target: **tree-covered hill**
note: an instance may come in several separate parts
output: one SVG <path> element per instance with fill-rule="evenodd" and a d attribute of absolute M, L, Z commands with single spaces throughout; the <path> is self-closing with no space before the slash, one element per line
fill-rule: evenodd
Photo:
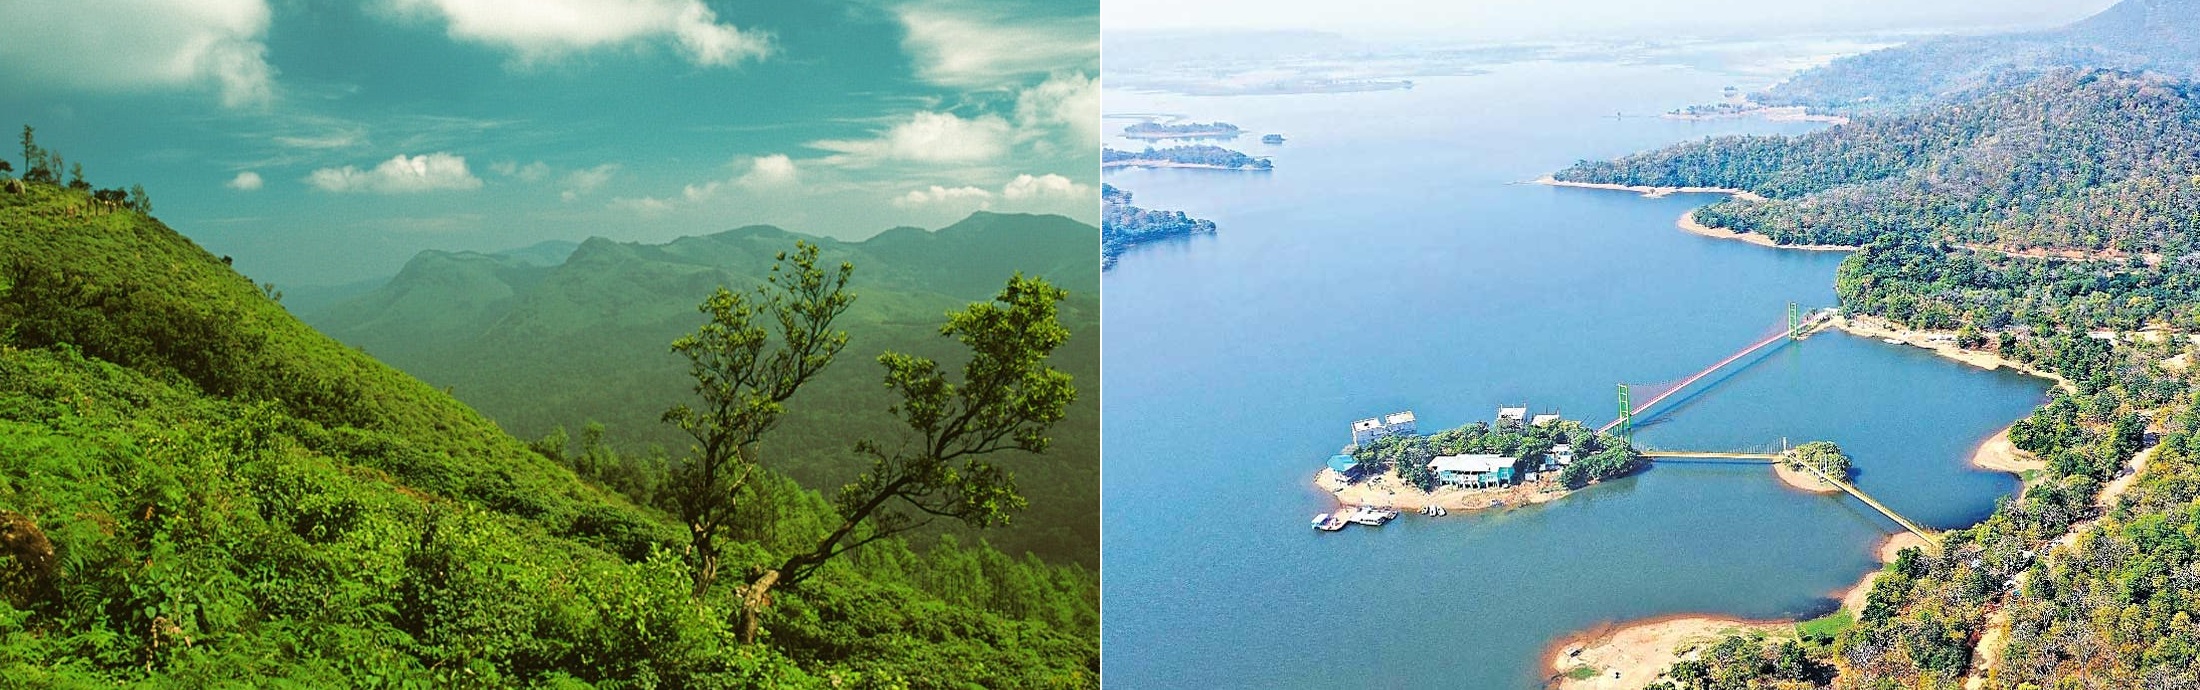
<path fill-rule="evenodd" d="M 756 285 L 797 238 L 817 243 L 827 263 L 852 262 L 855 301 L 842 321 L 856 353 L 892 349 L 937 357 L 947 354 L 937 332 L 945 312 L 991 296 L 1015 272 L 1038 276 L 1071 290 L 1062 315 L 1074 334 L 1054 359 L 1080 381 L 1098 382 L 1098 230 L 1059 216 L 980 213 L 936 231 L 898 227 L 858 243 L 813 238 L 762 225 L 657 244 L 623 243 L 595 237 L 580 244 L 560 263 L 544 265 L 507 255 L 424 251 L 383 288 L 305 317 L 323 331 L 455 395 L 523 438 L 540 438 L 562 427 L 575 436 L 591 421 L 605 426 L 605 443 L 637 456 L 654 444 L 677 456 L 693 441 L 658 418 L 669 406 L 686 400 L 693 382 L 668 345 L 702 321 L 694 306 L 716 286 Z M 1049 454 L 1017 461 L 1017 481 L 1032 505 L 1006 528 L 988 531 L 989 540 L 1011 553 L 1035 552 L 1055 562 L 1098 565 L 1098 395 L 1085 395 L 1054 431 L 1057 440 Z M 887 409 L 894 402 L 869 354 L 836 362 L 788 404 L 789 416 L 762 448 L 767 463 L 812 488 L 829 489 L 853 478 L 865 465 L 853 452 L 853 442 L 896 427 Z"/>
<path fill-rule="evenodd" d="M 2035 80 L 1894 116 L 1875 116 L 1800 137 L 1732 137 L 1685 144 L 1608 163 L 1581 163 L 1562 174 L 1565 179 L 1667 186 L 1723 186 L 1756 191 L 1769 201 L 1725 201 L 1697 211 L 1699 222 L 1766 233 L 1780 241 L 1859 244 L 1838 269 L 1834 284 L 1845 316 L 1880 318 L 1908 328 L 1953 331 L 1957 345 L 2053 374 L 2070 385 L 2009 430 L 2010 443 L 2043 465 L 2026 473 L 2025 487 L 1980 524 L 1943 534 L 1936 548 L 1906 550 L 1877 577 L 1862 607 L 1807 624 L 1800 643 L 1769 646 L 1731 638 L 1674 667 L 1651 688 L 1962 688 L 2189 689 L 2200 673 L 2200 465 L 2192 460 L 2200 445 L 2200 263 L 2200 132 L 2191 84 L 2159 75 L 2064 69 Z"/>
<path fill-rule="evenodd" d="M 2060 68 L 2091 67 L 2154 71 L 2177 77 L 2200 77 L 2200 0 L 2124 0 L 2094 16 L 2056 29 L 2016 33 L 1938 37 L 1844 58 L 1801 73 L 1751 98 L 1756 102 L 1776 106 L 1799 105 L 1830 112 L 1859 113 L 1904 111 L 1952 95 L 1993 89 L 2020 82 Z"/>
<path fill-rule="evenodd" d="M 1556 174 L 1562 180 L 1667 186 L 1706 186 L 1745 189 L 1770 198 L 1766 201 L 1729 200 L 1697 210 L 1695 219 L 1711 226 L 1763 234 L 1783 244 L 1865 244 L 1880 236 L 1897 235 L 2000 248 L 2179 254 L 2195 245 L 2191 226 L 2200 210 L 2200 94 L 2192 83 L 2157 76 L 2104 70 L 2063 70 L 2014 88 L 1989 92 L 1908 114 L 1860 118 L 1848 124 L 1796 136 L 1728 136 L 1687 143 L 1606 162 L 1585 161 Z"/>
<path fill-rule="evenodd" d="M 1091 687 L 1097 684 L 1097 579 L 1091 572 L 946 542 L 917 551 L 889 539 L 833 562 L 799 587 L 777 589 L 758 643 L 741 644 L 732 586 L 692 593 L 684 525 L 577 475 L 446 394 L 309 328 L 226 263 L 141 211 L 46 181 L 7 180 L 0 194 L 0 686 L 15 687 L 926 687 Z M 728 571 L 740 573 L 807 548 L 838 517 L 822 497 L 769 475 L 753 491 L 771 514 L 747 521 L 724 550 Z"/>

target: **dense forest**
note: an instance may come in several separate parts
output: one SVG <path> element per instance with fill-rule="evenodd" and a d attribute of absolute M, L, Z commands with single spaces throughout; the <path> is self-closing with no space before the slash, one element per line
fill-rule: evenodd
<path fill-rule="evenodd" d="M 1189 217 L 1182 211 L 1150 210 L 1133 205 L 1133 193 L 1104 183 L 1102 187 L 1102 252 L 1104 268 L 1112 268 L 1121 254 L 1137 244 L 1168 238 L 1216 232 L 1216 224 L 1210 220 Z"/>
<path fill-rule="evenodd" d="M 852 346 L 830 323 L 847 298 L 809 248 L 789 242 L 773 279 L 694 295 L 707 319 L 681 342 L 697 353 L 696 393 L 651 403 L 719 440 L 697 457 L 679 452 L 641 478 L 681 498 L 644 501 L 597 477 L 609 454 L 591 433 L 572 446 L 523 443 L 447 394 L 319 333 L 288 315 L 273 294 L 152 217 L 142 191 L 114 200 L 55 178 L 26 130 L 32 173 L 0 184 L 0 676 L 8 686 L 801 687 L 924 688 L 1097 686 L 1097 575 L 941 535 L 910 544 L 903 505 L 979 525 L 997 523 L 1023 502 L 1004 470 L 1023 461 L 991 450 L 1045 450 L 1047 426 L 1060 420 L 1074 385 L 1043 356 L 1071 337 L 1055 317 L 1060 290 L 1016 277 L 994 297 L 932 320 L 940 339 L 968 350 L 943 366 L 926 357 Z M 897 414 L 923 443 L 897 447 L 883 434 L 864 446 L 872 469 L 830 498 L 785 478 L 750 443 L 783 410 L 803 402 L 786 394 L 847 346 L 841 367 L 866 368 L 901 396 Z M 936 413 L 1012 421 L 989 443 L 941 432 Z M 714 481 L 697 464 L 706 456 L 743 470 L 737 480 Z M 695 518 L 699 504 L 724 520 Z"/>
<path fill-rule="evenodd" d="M 848 289 L 858 296 L 838 321 L 856 351 L 896 350 L 945 359 L 955 350 L 936 335 L 941 313 L 993 295 L 1016 272 L 1045 276 L 1072 291 L 1060 314 L 1074 335 L 1056 354 L 1058 365 L 1083 381 L 1098 380 L 1097 229 L 1061 216 L 979 213 L 937 230 L 900 227 L 858 242 L 808 236 L 768 226 L 753 226 L 655 244 L 589 239 L 554 256 L 547 252 L 422 252 L 387 283 L 353 299 L 303 314 L 309 325 L 450 393 L 521 438 L 576 448 L 592 427 L 614 473 L 664 463 L 693 441 L 659 419 L 666 405 L 693 386 L 684 362 L 667 344 L 703 322 L 694 304 L 717 285 L 751 285 L 765 282 L 777 256 L 799 240 L 819 246 L 821 260 L 855 264 Z M 1073 404 L 1068 418 L 1054 428 L 1057 444 L 1049 453 L 1017 462 L 1017 480 L 1032 505 L 1013 522 L 981 536 L 1010 554 L 1035 553 L 1048 561 L 1098 567 L 1098 400 L 1088 395 Z M 879 385 L 877 366 L 855 360 L 827 368 L 788 403 L 788 415 L 761 447 L 779 471 L 807 487 L 829 491 L 867 469 L 852 442 L 895 429 L 892 392 Z M 934 526 L 975 542 L 981 535 L 948 526 Z"/>
<path fill-rule="evenodd" d="M 1272 169 L 1272 162 L 1267 159 L 1251 156 L 1241 152 L 1214 145 L 1187 145 L 1157 149 L 1150 147 L 1136 152 L 1105 148 L 1102 152 L 1102 167 L 1119 167 L 1161 164 L 1236 170 L 1264 171 Z"/>
<path fill-rule="evenodd" d="M 1582 162 L 1555 175 L 1561 180 L 1666 186 L 1701 186 L 1743 189 L 1769 198 L 1765 201 L 1729 200 L 1699 209 L 1694 218 L 1712 227 L 1762 234 L 1782 244 L 1861 245 L 1888 234 L 2011 250 L 2044 249 L 2109 254 L 2185 254 L 2200 240 L 2187 231 L 2200 210 L 2200 104 L 2193 85 L 2160 76 L 2072 68 L 2017 87 L 1910 114 L 1860 118 L 1849 124 L 1797 136 L 1733 136 L 1712 138 L 1604 162 Z"/>
<path fill-rule="evenodd" d="M 1838 269 L 1835 289 L 1846 315 L 1880 317 L 1911 328 L 1953 331 L 1963 348 L 1991 352 L 2067 381 L 2048 403 L 2011 427 L 2010 441 L 2045 464 L 1984 523 L 1946 533 L 1937 549 L 1906 549 L 1877 579 L 1861 610 L 1830 616 L 1793 641 L 1729 638 L 1672 667 L 1656 688 L 1961 688 L 2146 688 L 2191 688 L 2200 672 L 2200 568 L 2200 388 L 2195 388 L 2193 324 L 2200 323 L 2200 255 L 2193 243 L 2200 226 L 2200 145 L 2190 84 L 2161 76 L 2088 69 L 2058 71 L 2021 84 L 1898 115 L 1873 116 L 1801 137 L 1727 137 L 1569 169 L 1563 178 L 1636 184 L 1725 186 L 1756 191 L 1771 200 L 1720 202 L 1696 213 L 1707 224 L 1764 233 L 1784 242 L 1833 242 L 1859 246 Z"/>
<path fill-rule="evenodd" d="M 1901 112 L 1946 99 L 2009 86 L 2065 67 L 2100 67 L 2153 71 L 2179 77 L 2200 76 L 2200 0 L 2125 0 L 2094 16 L 2056 29 L 2011 33 L 1937 37 L 1839 59 L 1801 73 L 1750 98 L 1757 103 L 1776 106 L 1800 105 L 1815 111 L 1853 114 Z"/>

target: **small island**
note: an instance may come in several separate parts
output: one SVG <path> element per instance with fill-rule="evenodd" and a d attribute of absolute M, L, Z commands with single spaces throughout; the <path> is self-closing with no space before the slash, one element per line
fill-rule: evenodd
<path fill-rule="evenodd" d="M 1102 168 L 1142 167 L 1153 168 L 1185 168 L 1246 171 L 1267 171 L 1272 169 L 1272 163 L 1266 159 L 1252 156 L 1234 150 L 1212 145 L 1189 145 L 1157 149 L 1151 147 L 1135 152 L 1104 148 L 1102 154 Z"/>
<path fill-rule="evenodd" d="M 1242 131 L 1238 126 L 1227 122 L 1164 124 L 1151 121 L 1145 121 L 1124 128 L 1123 134 L 1126 138 L 1149 140 L 1198 138 L 1228 139 L 1237 137 Z"/>
<path fill-rule="evenodd" d="M 1102 234 L 1103 270 L 1113 267 L 1121 253 L 1138 244 L 1168 238 L 1214 233 L 1217 225 L 1211 220 L 1193 218 L 1180 211 L 1149 210 L 1134 206 L 1131 192 L 1104 183 L 1102 190 L 1103 211 L 1102 220 Z"/>
<path fill-rule="evenodd" d="M 1408 410 L 1353 423 L 1353 442 L 1318 471 L 1316 483 L 1348 507 L 1371 506 L 1432 514 L 1539 503 L 1559 498 L 1576 489 L 1629 474 L 1648 466 L 1649 460 L 1620 436 L 1596 432 L 1577 420 L 1562 419 L 1558 414 L 1530 414 L 1526 405 L 1501 408 L 1493 422 L 1478 421 L 1428 435 L 1418 434 L 1414 414 Z"/>

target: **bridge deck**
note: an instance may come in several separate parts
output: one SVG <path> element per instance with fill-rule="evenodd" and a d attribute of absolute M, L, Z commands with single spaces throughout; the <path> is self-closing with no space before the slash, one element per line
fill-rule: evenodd
<path fill-rule="evenodd" d="M 1848 482 L 1830 477 L 1812 465 L 1800 465 L 1805 471 L 1851 495 L 1895 522 L 1906 530 L 1918 535 L 1937 548 L 1940 538 L 1937 533 L 1903 516 Z M 1660 459 L 1678 460 L 1733 461 L 1760 462 L 1768 464 L 1776 464 L 1784 460 L 1785 455 L 1778 453 L 1725 452 L 1713 451 L 1671 451 L 1643 450 L 1641 454 L 1654 461 Z"/>

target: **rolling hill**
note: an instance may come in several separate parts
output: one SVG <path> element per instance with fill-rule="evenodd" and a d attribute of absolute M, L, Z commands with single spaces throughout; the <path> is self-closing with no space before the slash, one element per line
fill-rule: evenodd
<path fill-rule="evenodd" d="M 1055 448 L 1044 456 L 1009 460 L 1031 505 L 1008 527 L 987 532 L 987 538 L 1010 553 L 1033 552 L 1053 561 L 1098 564 L 1098 230 L 1064 217 L 981 213 L 935 231 L 902 226 L 857 243 L 810 237 L 767 226 L 754 226 L 658 244 L 623 243 L 595 237 L 579 244 L 562 263 L 544 265 L 516 255 L 428 251 L 419 255 L 385 286 L 305 317 L 324 331 L 457 396 L 525 439 L 600 421 L 611 443 L 631 453 L 659 445 L 677 457 L 689 439 L 658 420 L 664 409 L 691 396 L 685 361 L 670 353 L 668 343 L 702 322 L 694 306 L 717 285 L 740 289 L 761 284 L 776 255 L 801 239 L 819 244 L 827 263 L 852 262 L 855 303 L 841 321 L 852 340 L 840 359 L 789 404 L 789 418 L 765 441 L 765 462 L 811 488 L 830 491 L 865 466 L 850 451 L 859 438 L 886 438 L 897 428 L 886 412 L 892 400 L 872 359 L 887 348 L 939 357 L 948 343 L 936 335 L 945 311 L 991 297 L 1017 271 L 1046 278 L 1072 292 L 1061 317 L 1074 334 L 1055 359 L 1084 390 L 1068 418 L 1055 428 Z"/>
<path fill-rule="evenodd" d="M 10 182 L 0 193 L 0 687 L 1097 687 L 1097 576 L 948 540 L 917 553 L 896 540 L 874 544 L 798 588 L 781 591 L 756 645 L 738 642 L 730 587 L 692 595 L 685 557 L 686 529 L 676 520 L 581 479 L 449 395 L 307 327 L 224 262 L 151 217 L 49 184 Z M 780 482 L 780 513 L 725 551 L 737 573 L 806 542 L 832 514 L 823 498 Z M 509 264 L 476 261 L 494 276 Z"/>

